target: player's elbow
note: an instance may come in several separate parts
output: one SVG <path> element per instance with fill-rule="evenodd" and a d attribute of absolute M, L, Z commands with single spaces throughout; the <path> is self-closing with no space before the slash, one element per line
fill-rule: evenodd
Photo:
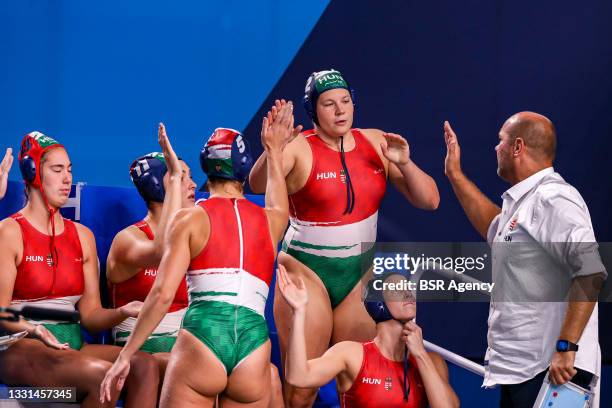
<path fill-rule="evenodd" d="M 426 200 L 424 209 L 432 211 L 437 210 L 439 206 L 440 202 L 440 198 L 439 194 L 435 193 L 437 194 L 433 194 Z"/>
<path fill-rule="evenodd" d="M 303 375 L 299 375 L 288 373 L 285 379 L 287 383 L 291 386 L 301 388 L 308 388 L 312 387 L 312 386 L 308 380 L 307 382 L 307 376 Z"/>
<path fill-rule="evenodd" d="M 265 193 L 266 185 L 266 183 L 264 179 L 263 181 L 256 172 L 252 171 L 249 175 L 249 185 L 252 192 L 256 194 L 261 194 Z"/>
<path fill-rule="evenodd" d="M 158 286 L 156 287 L 154 286 L 151 290 L 150 295 L 154 304 L 162 306 L 169 306 L 172 302 L 174 298 L 175 293 L 166 288 Z"/>

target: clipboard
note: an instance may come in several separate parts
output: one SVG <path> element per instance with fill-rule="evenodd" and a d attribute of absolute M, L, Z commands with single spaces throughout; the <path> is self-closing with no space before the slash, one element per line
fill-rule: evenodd
<path fill-rule="evenodd" d="M 594 396 L 593 392 L 571 382 L 567 382 L 562 385 L 555 385 L 551 383 L 547 375 L 546 375 L 533 408 L 591 408 Z M 598 380 L 594 375 L 592 385 Z"/>

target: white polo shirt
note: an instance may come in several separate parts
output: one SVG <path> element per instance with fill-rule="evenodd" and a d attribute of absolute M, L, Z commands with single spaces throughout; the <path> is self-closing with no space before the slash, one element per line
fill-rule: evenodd
<path fill-rule="evenodd" d="M 485 358 L 485 374 L 483 386 L 490 387 L 499 384 L 514 384 L 527 381 L 546 369 L 550 364 L 565 316 L 567 305 L 557 294 L 564 288 L 569 288 L 572 278 L 606 272 L 600 259 L 588 209 L 579 192 L 550 167 L 540 171 L 512 187 L 502 195 L 503 201 L 502 211 L 492 222 L 488 231 L 488 241 L 492 247 L 492 272 L 496 291 L 490 305 L 488 324 L 488 347 Z M 579 341 L 579 350 L 576 355 L 575 366 L 599 376 L 600 352 L 598 341 L 598 309 L 596 305 Z"/>

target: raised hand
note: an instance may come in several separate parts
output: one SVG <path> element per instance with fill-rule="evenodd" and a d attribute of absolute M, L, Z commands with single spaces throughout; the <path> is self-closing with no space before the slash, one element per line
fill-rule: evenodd
<path fill-rule="evenodd" d="M 2 199 L 6 193 L 8 180 L 8 175 L 12 165 L 13 161 L 12 148 L 7 148 L 6 152 L 2 161 L 0 164 L 0 199 Z"/>
<path fill-rule="evenodd" d="M 120 307 L 120 312 L 123 316 L 137 318 L 144 303 L 140 301 L 132 301 Z"/>
<path fill-rule="evenodd" d="M 279 263 L 277 278 L 279 289 L 284 298 L 293 310 L 303 309 L 306 305 L 308 301 L 308 293 L 304 282 L 301 277 L 296 278 L 297 284 L 290 278 L 284 266 Z"/>
<path fill-rule="evenodd" d="M 60 343 L 57 339 L 47 328 L 42 325 L 37 325 L 32 333 L 34 337 L 38 338 L 40 340 L 46 345 L 50 347 L 55 349 L 62 350 L 69 349 L 69 343 Z"/>
<path fill-rule="evenodd" d="M 263 120 L 261 134 L 262 145 L 266 151 L 282 151 L 288 140 L 290 139 L 293 128 L 293 104 L 290 102 L 281 106 L 281 108 L 273 115 L 270 111 L 268 114 Z M 271 122 L 269 118 L 273 118 Z"/>
<path fill-rule="evenodd" d="M 383 135 L 387 143 L 381 143 L 382 154 L 391 162 L 397 165 L 403 165 L 408 163 L 410 159 L 410 149 L 406 140 L 401 136 L 397 134 L 384 132 Z"/>
<path fill-rule="evenodd" d="M 423 355 L 426 351 L 424 345 L 421 328 L 412 320 L 411 320 L 403 324 L 402 335 L 402 340 L 405 342 L 409 352 L 415 356 Z"/>
<path fill-rule="evenodd" d="M 167 169 L 171 177 L 172 176 L 181 176 L 182 171 L 178 157 L 173 149 L 171 144 L 167 135 L 165 126 L 163 123 L 159 123 L 158 132 L 158 142 L 162 150 L 166 163 Z"/>
<path fill-rule="evenodd" d="M 460 148 L 457 137 L 450 124 L 447 120 L 444 123 L 444 133 L 445 141 L 447 148 L 447 154 L 445 160 L 445 173 L 447 177 L 451 177 L 457 174 L 461 174 L 460 153 Z"/>
<path fill-rule="evenodd" d="M 117 395 L 121 390 L 125 382 L 130 370 L 130 359 L 124 357 L 120 354 L 118 358 L 107 372 L 100 386 L 100 402 L 103 403 L 112 401 L 113 395 L 116 391 Z M 116 382 L 115 389 L 113 392 L 113 384 Z"/>
<path fill-rule="evenodd" d="M 283 99 L 279 100 L 275 100 L 275 102 L 271 109 L 268 113 L 266 117 L 268 121 L 268 124 L 272 124 L 277 117 L 281 109 L 288 104 L 291 104 L 291 102 L 288 102 Z M 290 126 L 292 130 L 291 132 L 285 140 L 282 146 L 281 150 L 284 150 L 285 146 L 297 137 L 303 129 L 303 125 L 298 125 L 297 127 L 293 127 L 294 125 L 293 120 Z"/>

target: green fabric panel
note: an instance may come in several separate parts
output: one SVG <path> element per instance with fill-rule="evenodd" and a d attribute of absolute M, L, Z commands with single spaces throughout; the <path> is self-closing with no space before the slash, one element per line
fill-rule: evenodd
<path fill-rule="evenodd" d="M 229 375 L 239 362 L 268 340 L 268 329 L 264 318 L 249 308 L 216 301 L 197 301 L 191 303 L 183 319 L 182 327 L 190 332 L 205 344 L 218 358 L 225 367 L 228 375 Z"/>
<path fill-rule="evenodd" d="M 80 324 L 78 323 L 55 323 L 51 324 L 42 324 L 46 328 L 55 336 L 59 343 L 68 343 L 70 347 L 75 350 L 80 350 L 83 345 L 83 341 Z"/>
<path fill-rule="evenodd" d="M 332 308 L 337 307 L 352 290 L 372 263 L 373 249 L 362 254 L 343 258 L 319 256 L 294 249 L 288 247 L 285 251 L 311 269 L 319 276 L 326 288 L 329 295 Z"/>

